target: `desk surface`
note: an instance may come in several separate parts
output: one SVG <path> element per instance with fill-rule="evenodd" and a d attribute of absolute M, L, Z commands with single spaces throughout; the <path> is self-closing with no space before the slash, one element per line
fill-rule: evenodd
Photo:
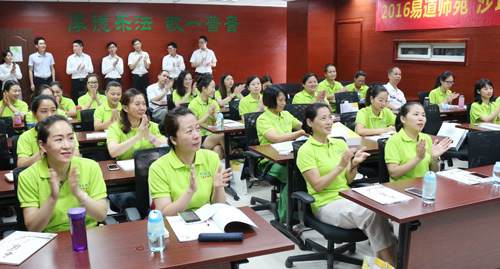
<path fill-rule="evenodd" d="M 225 126 L 222 130 L 218 130 L 216 125 L 210 125 L 206 123 L 202 123 L 201 122 L 200 127 L 206 130 L 215 134 L 224 133 L 228 133 L 243 132 L 245 131 L 245 127 L 244 126 L 240 127 L 227 127 Z"/>
<path fill-rule="evenodd" d="M 412 187 L 422 188 L 423 178 L 403 180 L 395 182 L 385 183 L 384 185 L 414 198 L 410 202 L 388 205 L 382 205 L 351 190 L 341 191 L 340 195 L 401 224 L 431 216 L 436 215 L 498 201 L 500 201 L 500 189 L 494 190 L 491 183 L 486 183 L 475 185 L 467 185 L 438 175 L 437 184 L 436 200 L 434 206 L 424 206 L 420 198 L 411 194 L 406 193 L 404 189 Z M 479 172 L 491 176 L 492 172 L 493 166 L 475 168 L 469 170 Z"/>
<path fill-rule="evenodd" d="M 98 138 L 88 139 L 86 134 L 95 133 L 94 131 L 87 131 L 85 132 L 75 132 L 75 134 L 79 143 L 82 144 L 91 143 L 106 142 L 106 138 Z"/>
<path fill-rule="evenodd" d="M 163 101 L 165 100 L 161 101 L 152 101 L 150 102 L 158 106 L 168 106 L 168 105 L 167 101 Z M 225 107 L 220 107 L 220 112 L 224 114 L 229 113 L 229 108 L 224 106 Z"/>
<path fill-rule="evenodd" d="M 247 258 L 262 255 L 294 249 L 294 244 L 250 208 L 244 207 L 240 208 L 259 228 L 251 228 L 244 233 L 244 242 L 202 243 L 195 241 L 180 243 L 166 221 L 166 226 L 170 233 L 170 238 L 166 240 L 166 248 L 164 252 L 164 261 L 162 262 L 158 253 L 152 256 L 148 248 L 147 229 L 147 220 L 89 228 L 87 231 L 88 249 L 80 252 L 73 252 L 70 231 L 59 232 L 57 237 L 27 260 L 20 266 L 25 268 L 48 267 L 73 268 L 93 267 L 97 268 L 105 266 L 111 268 L 123 267 L 132 268 L 156 268 L 160 267 L 179 268 L 189 268 L 214 265 Z"/>
<path fill-rule="evenodd" d="M 459 124 L 455 126 L 458 128 L 460 128 L 468 130 L 473 132 L 476 131 L 491 131 L 493 130 L 481 128 L 477 125 L 479 124 L 472 124 L 466 123 L 464 124 Z"/>

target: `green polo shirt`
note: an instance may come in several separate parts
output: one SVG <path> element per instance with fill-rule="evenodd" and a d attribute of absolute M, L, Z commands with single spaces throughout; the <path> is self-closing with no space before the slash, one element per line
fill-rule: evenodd
<path fill-rule="evenodd" d="M 64 111 L 70 111 L 72 109 L 76 109 L 76 106 L 72 99 L 64 97 L 62 97 L 60 103 L 60 105 Z"/>
<path fill-rule="evenodd" d="M 366 129 L 380 129 L 395 125 L 396 115 L 390 110 L 387 107 L 380 111 L 379 116 L 375 116 L 372 109 L 371 104 L 370 106 L 363 108 L 357 112 L 356 120 L 355 123 L 362 123 Z"/>
<path fill-rule="evenodd" d="M 315 168 L 319 169 L 320 176 L 324 176 L 334 169 L 340 163 L 343 153 L 349 148 L 343 140 L 331 138 L 328 139 L 328 144 L 323 144 L 315 139 L 312 135 L 308 140 L 301 146 L 297 154 L 297 166 L 302 173 Z M 312 211 L 315 212 L 321 207 L 335 200 L 343 198 L 339 194 L 340 191 L 350 189 L 347 183 L 345 168 L 332 183 L 320 192 L 315 191 L 311 184 L 306 180 L 308 192 L 310 194 L 315 198 L 315 202 L 311 206 Z"/>
<path fill-rule="evenodd" d="M 198 120 L 208 113 L 208 108 L 211 104 L 215 104 L 216 106 L 216 113 L 220 112 L 220 108 L 218 104 L 214 99 L 210 98 L 208 98 L 208 102 L 206 103 L 201 100 L 201 96 L 199 94 L 191 103 L 190 101 L 188 108 L 194 113 Z M 216 120 L 211 117 L 213 116 L 209 116 L 206 121 L 207 124 L 212 125 Z M 207 135 L 211 135 L 212 133 L 203 129 L 202 130 L 202 134 L 203 136 Z"/>
<path fill-rule="evenodd" d="M 330 95 L 335 93 L 342 89 L 343 87 L 341 83 L 337 81 L 334 81 L 334 85 L 333 86 L 329 83 L 328 83 L 327 79 L 324 79 L 323 81 L 318 84 L 318 88 L 317 89 L 318 91 L 325 90 L 327 95 Z"/>
<path fill-rule="evenodd" d="M 38 121 L 34 116 L 32 112 L 33 111 L 29 111 L 26 115 L 26 123 L 37 123 Z M 58 108 L 57 111 L 58 115 L 62 115 L 66 117 L 67 117 L 66 112 L 63 110 Z"/>
<path fill-rule="evenodd" d="M 140 127 L 136 128 L 131 128 L 131 130 L 127 135 L 121 130 L 121 126 L 120 122 L 115 122 L 108 127 L 107 142 L 108 146 L 110 141 L 115 141 L 121 143 L 131 138 L 136 135 L 139 131 Z M 124 153 L 116 157 L 117 160 L 126 159 L 133 159 L 133 152 L 136 150 L 156 147 L 145 137 L 142 137 L 129 149 Z M 149 124 L 149 132 L 154 135 L 158 138 L 165 138 L 160 132 L 157 124 L 150 121 Z"/>
<path fill-rule="evenodd" d="M 366 98 L 366 93 L 369 87 L 366 85 L 362 85 L 359 91 L 358 92 L 363 99 Z M 356 84 L 352 83 L 348 85 L 347 86 L 347 91 L 355 91 L 354 88 L 355 90 L 355 85 Z"/>
<path fill-rule="evenodd" d="M 20 173 L 19 177 L 18 196 L 21 208 L 32 207 L 40 208 L 51 193 L 50 181 L 50 174 L 48 168 L 47 158 L 43 158 Z M 78 175 L 79 181 L 78 186 L 92 198 L 96 200 L 102 199 L 106 197 L 106 187 L 101 170 L 98 163 L 92 160 L 73 156 L 71 163 L 71 167 L 78 166 Z M 53 211 L 49 222 L 42 232 L 53 232 L 70 230 L 70 225 L 67 211 L 72 208 L 82 206 L 77 199 L 71 192 L 69 184 L 69 178 L 72 173 L 68 173 L 68 178 L 60 187 L 60 194 Z M 87 227 L 96 226 L 98 222 L 87 214 L 85 218 Z"/>
<path fill-rule="evenodd" d="M 94 120 L 98 120 L 103 123 L 108 121 L 110 120 L 112 116 L 113 110 L 114 109 L 110 108 L 109 103 L 106 101 L 103 105 L 98 107 L 94 112 Z M 121 111 L 122 107 L 120 102 L 119 101 L 117 107 L 118 111 Z"/>
<path fill-rule="evenodd" d="M 309 94 L 304 90 L 302 90 L 295 95 L 293 99 L 292 104 L 308 104 L 312 103 L 315 99 L 318 93 L 318 90 L 315 91 L 313 96 Z M 328 101 L 326 97 L 325 98 L 325 103 L 328 104 Z"/>
<path fill-rule="evenodd" d="M 438 87 L 430 92 L 429 95 L 429 102 L 432 104 L 440 104 L 445 100 L 448 95 L 452 93 L 452 91 L 451 90 L 447 90 L 446 93 L 442 93 L 440 87 Z"/>
<path fill-rule="evenodd" d="M 173 92 L 173 96 L 172 96 L 174 104 L 176 101 L 180 101 L 185 96 L 180 96 L 177 91 L 178 90 L 174 90 Z M 186 102 L 186 103 L 190 103 L 195 97 L 191 94 Z M 196 87 L 195 92 L 199 97 L 200 93 Z"/>
<path fill-rule="evenodd" d="M 39 148 L 37 136 L 37 131 L 34 129 L 36 128 L 32 128 L 20 135 L 17 145 L 17 152 L 18 158 L 19 158 L 23 157 L 28 158 L 39 152 L 40 148 Z M 75 147 L 77 149 L 79 148 L 79 144 L 76 135 L 74 133 Z"/>
<path fill-rule="evenodd" d="M 91 97 L 89 93 L 87 92 L 86 94 L 78 98 L 78 105 L 82 107 L 83 109 L 91 99 Z M 104 95 L 98 93 L 97 96 L 97 97 L 100 101 L 102 104 L 107 103 L 107 97 Z M 91 105 L 88 109 L 97 109 L 99 106 L 95 100 L 94 100 Z"/>
<path fill-rule="evenodd" d="M 12 105 L 21 112 L 28 112 L 28 105 L 24 101 L 17 99 L 16 98 L 16 102 Z M 14 113 L 10 108 L 6 106 L 4 109 L 3 114 L 2 112 L 1 117 L 14 117 Z M 3 100 L 1 100 L 0 103 L 0 107 L 3 106 Z"/>
<path fill-rule="evenodd" d="M 213 99 L 217 100 L 217 98 L 219 98 L 223 99 L 219 90 L 217 90 L 216 92 L 215 90 L 214 97 Z"/>
<path fill-rule="evenodd" d="M 170 197 L 173 202 L 179 199 L 190 186 L 190 166 L 186 165 L 179 160 L 173 149 L 168 153 L 157 160 L 150 166 L 148 182 L 152 199 L 164 197 Z M 220 162 L 217 154 L 208 150 L 201 149 L 196 152 L 194 163 L 196 178 L 198 187 L 191 200 L 186 210 L 195 210 L 207 203 L 210 203 L 213 189 L 213 179 L 218 169 Z"/>
<path fill-rule="evenodd" d="M 477 123 L 479 123 L 484 122 L 479 118 L 484 115 L 488 116 L 492 114 L 500 105 L 500 103 L 496 102 L 490 102 L 487 106 L 483 101 L 480 105 L 479 102 L 475 102 L 471 104 L 470 115 L 470 120 L 472 124 Z M 496 123 L 500 123 L 500 118 L 499 120 L 498 116 L 494 118 L 493 122 Z"/>
<path fill-rule="evenodd" d="M 406 163 L 417 155 L 416 149 L 417 141 L 410 138 L 402 128 L 400 131 L 389 138 L 386 144 L 385 151 L 385 159 L 386 163 L 394 163 L 400 165 Z M 419 142 L 422 138 L 426 140 L 426 151 L 424 159 L 416 166 L 405 175 L 397 179 L 390 178 L 390 182 L 398 180 L 410 179 L 424 176 L 427 171 L 429 171 L 431 160 L 431 153 L 430 153 L 433 143 L 429 135 L 420 132 L 418 139 Z"/>
<path fill-rule="evenodd" d="M 270 141 L 265 138 L 264 134 L 271 130 L 276 130 L 278 134 L 291 133 L 293 129 L 300 121 L 293 116 L 287 111 L 282 111 L 279 116 L 277 116 L 268 110 L 267 110 L 258 117 L 256 125 L 258 136 L 259 141 L 261 145 L 265 145 L 272 144 Z"/>
<path fill-rule="evenodd" d="M 259 100 L 256 100 L 249 94 L 241 100 L 240 99 L 239 106 L 239 114 L 240 116 L 245 114 L 250 113 L 256 112 L 257 108 L 258 108 L 260 99 L 262 99 L 262 94 L 259 94 Z"/>

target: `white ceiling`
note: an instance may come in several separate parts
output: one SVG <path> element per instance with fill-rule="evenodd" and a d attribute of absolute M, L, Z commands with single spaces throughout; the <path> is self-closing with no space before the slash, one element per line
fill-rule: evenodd
<path fill-rule="evenodd" d="M 222 5 L 245 6 L 258 6 L 281 7 L 286 7 L 288 1 L 296 1 L 294 0 L 0 0 L 3 1 L 15 1 L 38 2 L 81 2 L 104 3 L 144 3 L 167 4 L 183 4 L 206 5 Z"/>

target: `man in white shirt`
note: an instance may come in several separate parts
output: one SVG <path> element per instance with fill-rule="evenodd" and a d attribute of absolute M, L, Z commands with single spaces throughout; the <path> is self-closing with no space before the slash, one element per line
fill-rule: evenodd
<path fill-rule="evenodd" d="M 77 104 L 78 103 L 79 93 L 81 91 L 86 91 L 85 79 L 88 74 L 94 71 L 92 63 L 91 57 L 83 52 L 83 41 L 79 40 L 75 40 L 73 43 L 73 49 L 74 53 L 67 58 L 66 73 L 71 76 L 72 80 L 71 85 L 71 97 L 73 101 Z"/>
<path fill-rule="evenodd" d="M 406 103 L 406 100 L 403 91 L 397 88 L 397 86 L 401 80 L 402 76 L 402 74 L 401 70 L 397 67 L 392 68 L 388 70 L 388 75 L 389 81 L 388 83 L 384 85 L 388 92 L 389 96 L 389 102 L 387 106 L 391 110 L 395 109 L 399 109 L 402 105 Z"/>
<path fill-rule="evenodd" d="M 153 118 L 159 121 L 163 121 L 168 111 L 168 106 L 159 106 L 152 103 L 152 101 L 167 101 L 167 95 L 171 95 L 173 91 L 172 87 L 174 80 L 169 77 L 169 72 L 163 69 L 158 76 L 158 82 L 147 87 L 147 94 L 149 103 L 149 107 L 153 108 L 153 112 L 152 114 Z"/>
<path fill-rule="evenodd" d="M 212 67 L 215 67 L 217 60 L 213 51 L 207 48 L 208 40 L 206 36 L 200 36 L 198 44 L 199 48 L 198 50 L 194 51 L 192 55 L 190 60 L 191 66 L 195 68 L 196 76 L 201 76 L 209 74 L 212 75 Z"/>
<path fill-rule="evenodd" d="M 53 81 L 55 81 L 55 70 L 54 66 L 55 62 L 52 54 L 46 51 L 46 40 L 42 37 L 36 37 L 34 40 L 35 48 L 39 51 L 30 55 L 28 63 L 29 69 L 29 73 L 30 87 L 32 92 L 43 83 L 48 85 Z"/>
<path fill-rule="evenodd" d="M 136 38 L 132 42 L 133 47 L 135 52 L 131 52 L 128 57 L 128 65 L 131 70 L 133 75 L 132 78 L 132 87 L 138 90 L 147 95 L 146 89 L 149 85 L 148 69 L 150 68 L 151 60 L 150 62 L 149 54 L 141 49 L 142 44 L 140 40 Z"/>
<path fill-rule="evenodd" d="M 110 54 L 102 59 L 102 72 L 105 77 L 105 86 L 107 86 L 109 82 L 114 81 L 118 82 L 122 84 L 121 80 L 121 76 L 124 70 L 123 61 L 121 57 L 117 56 L 116 52 L 117 50 L 117 44 L 112 41 L 107 44 L 108 50 Z"/>
<path fill-rule="evenodd" d="M 185 66 L 184 61 L 182 56 L 177 54 L 177 47 L 176 43 L 172 42 L 170 42 L 167 47 L 168 52 L 169 54 L 164 57 L 162 63 L 162 70 L 165 70 L 169 72 L 170 76 L 170 78 L 175 79 L 176 79 L 183 70 L 185 70 Z"/>

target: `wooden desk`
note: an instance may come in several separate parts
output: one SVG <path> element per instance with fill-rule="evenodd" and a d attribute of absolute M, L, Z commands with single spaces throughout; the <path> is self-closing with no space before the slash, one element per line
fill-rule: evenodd
<path fill-rule="evenodd" d="M 106 142 L 106 138 L 88 139 L 86 135 L 90 133 L 95 133 L 92 131 L 87 131 L 85 132 L 75 132 L 78 142 L 81 144 L 95 143 L 102 142 Z"/>
<path fill-rule="evenodd" d="M 478 125 L 480 124 L 471 124 L 465 123 L 467 124 L 459 124 L 455 126 L 458 128 L 460 128 L 468 130 L 473 132 L 476 131 L 493 131 L 489 129 L 480 128 Z"/>
<path fill-rule="evenodd" d="M 159 106 L 168 106 L 168 105 L 167 101 L 151 101 L 151 103 Z M 224 106 L 225 107 L 220 107 L 220 112 L 224 114 L 230 113 L 229 112 L 229 108 Z"/>
<path fill-rule="evenodd" d="M 414 199 L 405 203 L 389 205 L 381 205 L 351 190 L 341 191 L 340 195 L 380 214 L 400 224 L 399 235 L 399 252 L 397 268 L 500 268 L 500 257 L 498 253 L 500 246 L 500 235 L 497 230 L 500 222 L 500 188 L 494 187 L 489 183 L 470 186 L 453 180 L 438 176 L 435 206 L 422 206 L 421 198 L 411 195 Z M 405 194 L 404 189 L 411 187 L 422 188 L 423 178 L 417 178 L 383 184 Z M 477 171 L 487 175 L 491 175 L 493 166 L 487 166 L 469 170 Z"/>
<path fill-rule="evenodd" d="M 152 255 L 148 248 L 147 227 L 147 220 L 95 227 L 87 229 L 88 249 L 80 252 L 73 252 L 70 231 L 59 232 L 58 236 L 22 264 L 21 268 L 53 267 L 68 268 L 100 268 L 104 267 L 111 268 L 192 268 L 196 267 L 229 268 L 230 261 L 236 261 L 252 257 L 295 249 L 293 243 L 277 231 L 260 216 L 247 206 L 240 209 L 260 228 L 251 228 L 244 233 L 244 242 L 223 242 L 215 243 L 211 242 L 201 243 L 194 241 L 180 243 L 166 221 L 166 226 L 170 233 L 170 238 L 166 240 L 166 248 L 163 253 L 165 260 L 161 261 L 159 252 Z"/>

